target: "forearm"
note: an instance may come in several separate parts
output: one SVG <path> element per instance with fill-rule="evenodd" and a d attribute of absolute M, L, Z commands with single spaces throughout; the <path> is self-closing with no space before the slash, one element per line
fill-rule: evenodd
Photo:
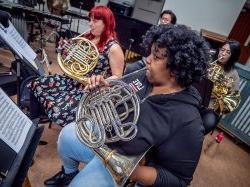
<path fill-rule="evenodd" d="M 131 180 L 136 182 L 143 186 L 147 186 L 164 187 L 186 187 L 187 185 L 184 181 L 173 174 L 166 169 L 159 166 L 155 168 L 156 167 L 144 166 L 137 166 L 135 170 L 133 172 L 130 177 Z"/>
<path fill-rule="evenodd" d="M 155 187 L 185 187 L 187 186 L 186 182 L 178 177 L 168 170 L 162 167 L 158 166 L 156 167 L 157 171 L 157 177 L 154 184 Z M 189 180 L 191 181 L 191 177 Z"/>
<path fill-rule="evenodd" d="M 144 166 L 137 166 L 133 172 L 130 178 L 133 181 L 135 181 L 140 184 L 144 186 L 150 186 L 154 184 L 157 176 L 157 172 L 155 168 L 154 167 Z"/>

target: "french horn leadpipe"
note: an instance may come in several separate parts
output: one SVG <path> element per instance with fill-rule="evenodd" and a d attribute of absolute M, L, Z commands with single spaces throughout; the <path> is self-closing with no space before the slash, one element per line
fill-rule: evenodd
<path fill-rule="evenodd" d="M 141 154 L 136 156 L 127 156 L 119 154 L 116 150 L 111 150 L 107 145 L 107 143 L 121 141 L 129 141 L 135 137 L 137 133 L 137 123 L 140 111 L 140 99 L 132 88 L 127 84 L 121 80 L 108 80 L 110 86 L 103 89 L 96 89 L 84 95 L 79 103 L 76 115 L 76 132 L 77 136 L 82 143 L 91 148 L 92 148 L 95 154 L 99 156 L 108 170 L 112 177 L 116 186 L 123 186 L 137 165 L 144 156 L 148 150 Z M 122 77 L 124 79 L 146 70 L 146 67 Z M 132 118 L 128 118 L 129 115 Z"/>
<path fill-rule="evenodd" d="M 218 63 L 216 62 L 223 58 L 224 57 L 221 57 L 217 59 L 210 63 L 210 65 L 212 65 L 216 63 Z"/>

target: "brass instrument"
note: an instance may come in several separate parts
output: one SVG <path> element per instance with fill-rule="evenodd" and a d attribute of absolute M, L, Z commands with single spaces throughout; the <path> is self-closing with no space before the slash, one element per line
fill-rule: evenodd
<path fill-rule="evenodd" d="M 52 14 L 61 15 L 59 16 L 63 15 L 64 12 L 68 9 L 69 5 L 70 5 L 69 0 L 47 0 L 47 6 L 49 10 Z"/>
<path fill-rule="evenodd" d="M 143 158 L 147 151 L 144 154 L 136 156 L 124 156 L 109 148 L 105 144 L 105 143 L 121 141 L 128 141 L 135 137 L 137 132 L 137 128 L 136 124 L 140 113 L 140 100 L 133 89 L 127 84 L 120 80 L 109 80 L 110 86 L 102 89 L 97 89 L 84 95 L 79 104 L 76 116 L 76 129 L 77 135 L 81 142 L 90 147 L 93 148 L 94 152 L 102 159 L 105 165 L 112 176 L 116 185 L 119 186 L 123 186 L 140 160 Z M 144 68 L 132 73 L 133 74 L 146 69 Z M 132 116 L 132 118 L 128 118 L 128 116 Z"/>
<path fill-rule="evenodd" d="M 210 66 L 208 70 L 208 78 L 214 83 L 212 93 L 213 108 L 218 115 L 222 115 L 231 112 L 237 108 L 240 102 L 240 95 L 239 91 L 231 92 L 230 87 L 231 87 L 234 80 L 230 77 L 226 76 L 225 72 L 222 66 L 221 66 L 216 62 L 220 59 L 216 60 L 210 64 Z"/>
<path fill-rule="evenodd" d="M 68 43 L 63 46 L 63 55 L 59 52 L 57 56 L 57 60 L 62 71 L 68 76 L 76 80 L 85 85 L 87 84 L 88 80 L 88 79 L 85 75 L 95 68 L 95 67 L 98 62 L 99 53 L 97 47 L 89 40 L 83 37 L 79 36 L 76 37 L 72 39 L 72 43 Z"/>

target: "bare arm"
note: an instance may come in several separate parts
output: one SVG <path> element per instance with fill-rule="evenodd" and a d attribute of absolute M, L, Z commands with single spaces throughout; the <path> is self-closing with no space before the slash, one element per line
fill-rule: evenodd
<path fill-rule="evenodd" d="M 166 187 L 179 186 L 186 187 L 187 185 L 187 183 L 183 180 L 179 178 L 169 171 L 163 167 L 157 166 L 157 168 L 153 167 L 145 166 L 137 166 L 130 177 L 131 180 L 136 182 L 144 186 L 162 186 Z"/>
<path fill-rule="evenodd" d="M 111 68 L 112 74 L 111 78 L 118 78 L 122 76 L 124 67 L 124 55 L 122 50 L 119 44 L 114 44 L 110 49 L 108 56 L 109 60 L 109 63 Z"/>
<path fill-rule="evenodd" d="M 142 166 L 138 165 L 133 172 L 130 177 L 131 180 L 134 181 L 135 181 L 144 186 L 150 186 L 154 184 L 157 177 L 157 170 L 153 167 L 146 166 Z"/>

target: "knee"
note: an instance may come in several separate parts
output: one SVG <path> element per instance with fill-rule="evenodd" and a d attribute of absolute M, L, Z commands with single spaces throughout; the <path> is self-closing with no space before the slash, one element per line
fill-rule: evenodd
<path fill-rule="evenodd" d="M 69 124 L 62 129 L 59 135 L 57 143 L 58 144 L 57 148 L 58 146 L 58 151 L 59 153 L 64 151 L 66 149 L 70 148 L 74 145 L 77 140 L 77 138 L 75 130 L 75 123 L 71 123 Z"/>

